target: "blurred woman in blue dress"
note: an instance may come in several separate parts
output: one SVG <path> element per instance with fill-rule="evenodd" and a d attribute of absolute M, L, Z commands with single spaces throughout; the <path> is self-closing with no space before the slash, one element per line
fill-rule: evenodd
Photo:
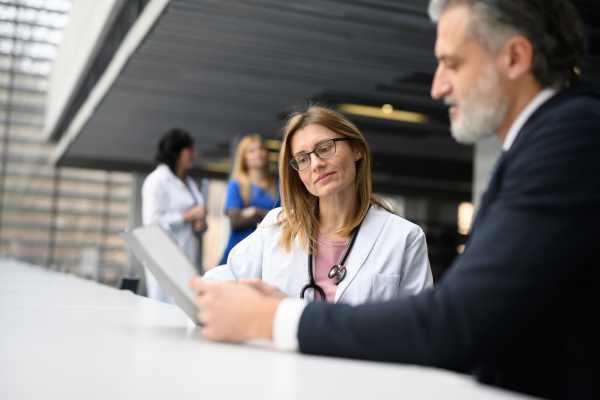
<path fill-rule="evenodd" d="M 231 220 L 231 234 L 220 265 L 226 264 L 230 250 L 249 235 L 256 230 L 257 225 L 272 208 L 280 207 L 279 191 L 278 184 L 270 172 L 268 166 L 267 153 L 262 138 L 256 134 L 244 136 L 237 148 L 231 179 L 228 184 L 228 189 L 225 207 L 225 212 Z"/>

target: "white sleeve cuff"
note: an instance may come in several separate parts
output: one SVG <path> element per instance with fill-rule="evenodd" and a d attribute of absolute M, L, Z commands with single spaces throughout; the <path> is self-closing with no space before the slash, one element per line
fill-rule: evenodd
<path fill-rule="evenodd" d="M 273 340 L 275 348 L 279 350 L 290 351 L 299 351 L 299 344 L 297 336 L 300 319 L 303 312 L 307 304 L 304 300 L 292 298 L 285 298 L 280 303 L 276 311 L 273 327 Z"/>
<path fill-rule="evenodd" d="M 178 231 L 184 227 L 185 223 L 182 213 L 178 212 L 174 212 L 170 213 L 165 213 L 160 219 L 161 223 L 167 224 L 172 231 Z"/>

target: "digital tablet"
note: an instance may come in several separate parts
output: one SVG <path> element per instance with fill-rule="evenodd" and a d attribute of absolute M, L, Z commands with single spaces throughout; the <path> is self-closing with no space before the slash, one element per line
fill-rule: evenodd
<path fill-rule="evenodd" d="M 125 230 L 119 234 L 124 242 L 144 266 L 148 268 L 163 288 L 196 325 L 200 325 L 197 319 L 198 308 L 193 301 L 195 294 L 188 286 L 191 277 L 198 273 L 189 258 L 173 238 L 159 223 L 152 225 Z"/>

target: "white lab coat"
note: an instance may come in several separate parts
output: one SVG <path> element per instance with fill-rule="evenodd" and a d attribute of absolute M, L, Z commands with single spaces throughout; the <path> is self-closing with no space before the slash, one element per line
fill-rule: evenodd
<path fill-rule="evenodd" d="M 187 186 L 164 164 L 159 164 L 154 171 L 147 176 L 142 186 L 142 217 L 143 225 L 149 225 L 158 221 L 169 231 L 190 259 L 195 266 L 196 262 L 193 222 L 185 222 L 182 213 L 197 204 L 204 204 L 204 200 L 195 182 L 190 177 L 185 177 L 191 189 L 193 196 Z M 173 304 L 174 303 L 158 283 L 151 273 L 146 269 L 145 273 L 149 298 Z"/>
<path fill-rule="evenodd" d="M 420 227 L 373 205 L 365 217 L 346 265 L 347 273 L 336 291 L 335 302 L 357 305 L 362 303 L 388 300 L 403 296 L 413 295 L 433 286 L 433 282 L 428 257 L 425 236 Z M 209 271 L 204 275 L 204 279 L 221 281 L 255 277 L 274 285 L 290 296 L 298 298 L 302 287 L 308 283 L 308 256 L 306 251 L 301 249 L 297 237 L 292 250 L 289 254 L 278 245 L 281 235 L 280 226 L 268 227 L 276 221 L 281 208 L 270 211 L 256 231 L 232 249 L 227 263 Z M 313 290 L 308 289 L 305 298 L 312 300 L 314 295 Z"/>

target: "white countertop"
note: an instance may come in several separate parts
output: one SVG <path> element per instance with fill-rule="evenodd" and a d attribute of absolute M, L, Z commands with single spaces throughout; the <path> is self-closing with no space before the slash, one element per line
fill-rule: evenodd
<path fill-rule="evenodd" d="M 470 378 L 441 370 L 405 365 L 362 361 L 278 352 L 271 349 L 213 342 L 202 338 L 199 329 L 176 307 L 75 277 L 50 271 L 15 261 L 0 261 L 0 399 L 162 399 L 374 399 L 400 398 L 405 399 L 458 399 L 462 400 L 523 399 L 528 397 L 480 385 Z"/>

